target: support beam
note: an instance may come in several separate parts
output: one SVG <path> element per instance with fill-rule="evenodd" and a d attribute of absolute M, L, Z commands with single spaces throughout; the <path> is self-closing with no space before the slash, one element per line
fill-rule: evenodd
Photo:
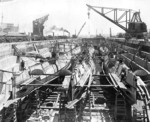
<path fill-rule="evenodd" d="M 113 85 L 90 85 L 90 87 L 116 87 Z M 88 85 L 84 85 L 82 86 L 88 87 Z M 82 87 L 80 86 L 76 85 L 78 86 L 76 87 Z"/>
<path fill-rule="evenodd" d="M 91 75 L 94 76 L 110 76 L 107 74 L 100 74 L 98 75 Z"/>
<path fill-rule="evenodd" d="M 29 74 L 29 75 L 42 76 L 42 75 L 45 76 L 45 75 L 52 76 L 61 76 L 57 74 Z M 71 76 L 69 75 L 64 75 L 67 76 Z"/>
<path fill-rule="evenodd" d="M 22 86 L 52 86 L 61 87 L 63 85 L 61 84 L 28 84 L 26 85 L 19 85 Z M 114 85 L 90 85 L 90 87 L 114 87 Z M 88 85 L 83 85 L 84 87 L 88 87 Z M 80 87 L 82 86 L 76 85 L 76 87 Z"/>
<path fill-rule="evenodd" d="M 19 86 L 52 86 L 61 87 L 63 85 L 61 84 L 24 84 Z"/>
<path fill-rule="evenodd" d="M 103 107 L 98 107 L 100 106 L 92 108 L 91 107 L 91 112 L 104 111 L 109 111 L 110 109 Z M 40 106 L 39 110 L 40 109 L 50 109 L 59 110 L 59 107 L 52 107 L 44 106 Z M 85 111 L 89 111 L 89 107 L 87 107 L 83 110 Z M 74 110 L 74 108 L 69 108 L 69 110 Z"/>

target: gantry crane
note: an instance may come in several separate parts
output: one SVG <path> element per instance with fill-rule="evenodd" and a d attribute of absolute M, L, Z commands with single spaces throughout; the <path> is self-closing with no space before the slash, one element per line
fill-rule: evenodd
<path fill-rule="evenodd" d="M 102 7 L 87 5 L 89 9 L 91 9 L 97 13 L 113 23 L 125 31 L 130 37 L 143 38 L 144 38 L 144 33 L 147 32 L 147 25 L 143 22 L 142 21 L 140 16 L 140 12 L 129 9 L 118 8 Z M 109 13 L 113 13 L 113 17 L 109 15 L 111 14 Z"/>

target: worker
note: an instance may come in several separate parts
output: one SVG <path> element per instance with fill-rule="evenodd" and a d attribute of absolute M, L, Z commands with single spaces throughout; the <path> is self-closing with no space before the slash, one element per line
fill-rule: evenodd
<path fill-rule="evenodd" d="M 20 64 L 20 69 L 21 71 L 25 70 L 25 62 L 22 60 Z"/>
<path fill-rule="evenodd" d="M 56 58 L 57 55 L 55 51 L 53 51 L 52 54 L 52 58 Z"/>
<path fill-rule="evenodd" d="M 9 99 L 10 101 L 13 97 L 12 91 L 9 91 L 10 96 Z"/>
<path fill-rule="evenodd" d="M 126 69 L 124 68 L 122 68 L 122 70 L 120 74 L 121 78 L 121 82 L 124 81 L 125 81 L 126 77 Z"/>

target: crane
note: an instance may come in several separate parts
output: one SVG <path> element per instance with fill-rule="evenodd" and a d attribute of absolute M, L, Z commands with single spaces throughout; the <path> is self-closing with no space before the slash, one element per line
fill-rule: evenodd
<path fill-rule="evenodd" d="M 92 6 L 87 4 L 87 6 L 90 10 L 91 9 L 100 15 L 116 25 L 122 29 L 129 35 L 131 36 L 129 37 L 144 38 L 144 33 L 147 32 L 147 25 L 143 22 L 142 21 L 140 16 L 140 12 L 129 9 L 118 8 L 102 7 L 96 6 Z M 113 13 L 113 17 L 109 17 L 110 13 Z M 125 25 L 122 24 L 124 23 Z M 120 14 L 121 12 L 121 16 Z"/>
<path fill-rule="evenodd" d="M 43 37 L 43 32 L 44 26 L 43 26 L 46 20 L 47 20 L 49 15 L 46 15 L 33 21 L 33 34 L 31 35 L 36 36 Z"/>

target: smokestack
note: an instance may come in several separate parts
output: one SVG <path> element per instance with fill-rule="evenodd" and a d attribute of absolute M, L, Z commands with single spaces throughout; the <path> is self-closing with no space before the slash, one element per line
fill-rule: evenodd
<path fill-rule="evenodd" d="M 53 39 L 55 35 L 53 31 Z"/>
<path fill-rule="evenodd" d="M 111 27 L 110 30 L 110 37 L 112 37 Z"/>

